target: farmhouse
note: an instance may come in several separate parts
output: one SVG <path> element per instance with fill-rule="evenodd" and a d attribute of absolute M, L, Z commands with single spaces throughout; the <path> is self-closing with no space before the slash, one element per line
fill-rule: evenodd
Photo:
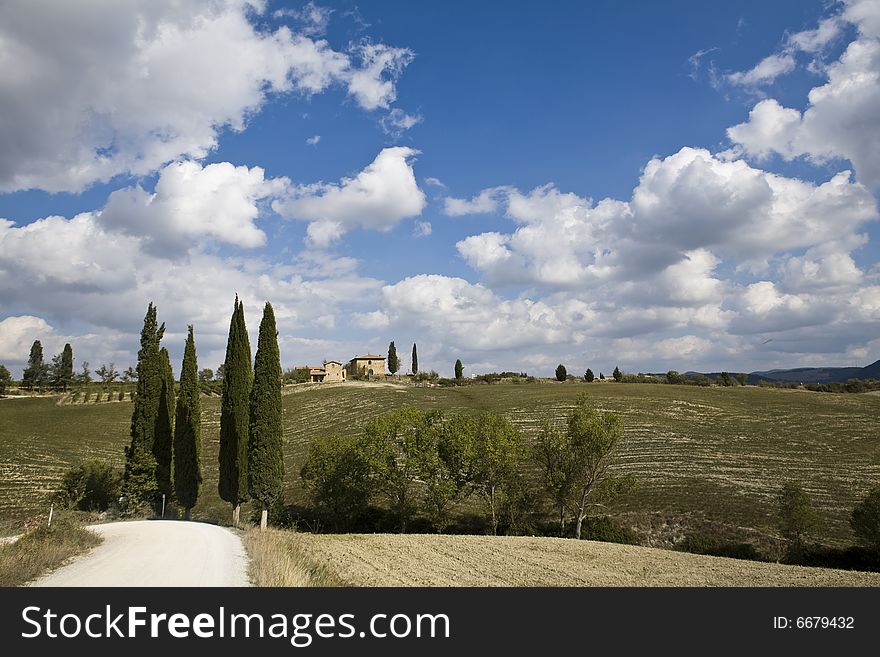
<path fill-rule="evenodd" d="M 385 357 L 377 355 L 368 354 L 366 355 L 356 356 L 350 360 L 346 367 L 349 376 L 359 375 L 376 376 L 385 376 Z"/>
<path fill-rule="evenodd" d="M 325 361 L 323 366 L 308 366 L 310 382 L 340 382 L 345 380 L 346 374 L 341 362 L 335 361 Z"/>
<path fill-rule="evenodd" d="M 327 361 L 324 363 L 325 375 L 324 382 L 333 382 L 344 381 L 346 377 L 345 371 L 341 362 L 335 361 Z"/>

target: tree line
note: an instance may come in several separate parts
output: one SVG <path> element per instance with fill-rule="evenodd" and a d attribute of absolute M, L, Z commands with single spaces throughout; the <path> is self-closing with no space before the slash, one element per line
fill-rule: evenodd
<path fill-rule="evenodd" d="M 314 438 L 300 473 L 313 505 L 337 531 L 369 527 L 368 515 L 379 505 L 388 509 L 396 520 L 398 530 L 406 532 L 414 516 L 420 516 L 438 533 L 450 527 L 453 510 L 474 502 L 481 508 L 492 533 L 525 531 L 548 498 L 556 510 L 559 535 L 568 535 L 569 521 L 574 521 L 574 536 L 580 538 L 585 520 L 634 483 L 633 478 L 614 475 L 608 467 L 622 437 L 623 421 L 618 413 L 595 410 L 585 398 L 581 398 L 562 424 L 546 420 L 535 444 L 531 446 L 507 418 L 488 411 L 477 416 L 428 411 L 407 407 L 372 418 L 358 435 L 325 435 Z"/>
<path fill-rule="evenodd" d="M 132 514 L 144 509 L 156 510 L 162 500 L 179 502 L 187 519 L 198 498 L 202 481 L 200 384 L 193 325 L 189 326 L 181 370 L 179 389 L 175 392 L 175 384 L 167 349 L 160 346 L 166 326 L 158 324 L 156 307 L 150 302 L 144 321 L 137 364 L 137 388 L 131 422 L 130 444 L 126 449 L 122 488 L 124 509 Z M 274 312 L 270 303 L 266 303 L 260 325 L 257 351 L 252 365 L 243 305 L 236 295 L 223 367 L 219 467 L 219 494 L 233 509 L 233 524 L 239 526 L 240 503 L 253 499 L 261 510 L 261 527 L 266 528 L 268 510 L 281 496 L 284 471 L 282 448 L 281 369 Z"/>
<path fill-rule="evenodd" d="M 27 366 L 22 370 L 21 387 L 27 390 L 36 391 L 50 390 L 60 392 L 67 392 L 73 385 L 87 385 L 93 382 L 93 373 L 88 362 L 84 362 L 79 373 L 74 372 L 74 364 L 73 350 L 69 342 L 65 344 L 62 351 L 54 356 L 49 364 L 44 361 L 44 351 L 41 341 L 36 339 L 30 349 Z M 130 367 L 120 373 L 113 362 L 98 367 L 94 372 L 106 389 L 118 380 L 124 383 L 136 380 L 137 374 L 134 368 Z M 14 381 L 11 374 L 4 365 L 0 363 L 0 395 L 4 394 Z"/>

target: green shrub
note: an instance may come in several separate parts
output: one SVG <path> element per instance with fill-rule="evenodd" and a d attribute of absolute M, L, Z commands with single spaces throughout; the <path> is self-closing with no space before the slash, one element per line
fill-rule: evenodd
<path fill-rule="evenodd" d="M 880 485 L 870 491 L 863 501 L 853 509 L 850 522 L 852 528 L 860 543 L 875 550 L 880 551 Z"/>
<path fill-rule="evenodd" d="M 53 496 L 54 501 L 64 508 L 73 508 L 85 511 L 105 511 L 119 499 L 122 477 L 121 472 L 106 463 L 95 461 L 89 461 L 67 471 L 64 475 L 59 488 Z"/>
<path fill-rule="evenodd" d="M 677 546 L 679 550 L 691 553 L 732 558 L 737 559 L 757 561 L 768 561 L 752 543 L 723 540 L 709 534 L 697 533 L 687 536 L 683 542 Z"/>
<path fill-rule="evenodd" d="M 663 383 L 665 380 L 655 376 L 639 373 L 637 374 L 622 374 L 620 381 L 624 383 L 641 383 L 656 384 Z"/>
<path fill-rule="evenodd" d="M 284 384 L 299 383 L 306 383 L 310 381 L 310 373 L 308 368 L 304 368 L 292 368 L 285 370 L 282 376 L 282 380 Z"/>
<path fill-rule="evenodd" d="M 639 539 L 636 533 L 622 525 L 613 518 L 609 516 L 601 516 L 599 517 L 590 517 L 586 519 L 582 528 L 582 539 L 589 540 L 634 545 L 639 544 Z"/>

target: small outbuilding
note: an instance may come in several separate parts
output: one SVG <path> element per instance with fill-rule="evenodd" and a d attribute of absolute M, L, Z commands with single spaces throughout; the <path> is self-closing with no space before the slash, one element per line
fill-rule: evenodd
<path fill-rule="evenodd" d="M 322 366 L 307 366 L 309 373 L 309 381 L 313 383 L 334 382 L 341 382 L 346 380 L 346 373 L 341 362 L 335 361 L 325 361 Z"/>

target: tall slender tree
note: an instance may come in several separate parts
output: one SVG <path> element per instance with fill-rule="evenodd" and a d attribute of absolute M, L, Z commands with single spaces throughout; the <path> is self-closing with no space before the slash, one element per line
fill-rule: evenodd
<path fill-rule="evenodd" d="M 126 451 L 123 492 L 127 505 L 131 510 L 143 505 L 154 505 L 157 497 L 156 464 L 153 448 L 163 382 L 163 369 L 160 357 L 160 341 L 164 334 L 164 324 L 157 326 L 157 315 L 155 306 L 150 303 L 144 320 L 137 363 L 138 381 L 130 428 L 131 442 Z"/>
<path fill-rule="evenodd" d="M 51 366 L 49 369 L 49 375 L 51 386 L 57 390 L 67 391 L 74 378 L 72 348 L 68 342 L 61 353 L 53 357 Z"/>
<path fill-rule="evenodd" d="M 61 371 L 64 390 L 67 390 L 70 384 L 72 383 L 74 375 L 73 362 L 73 354 L 71 345 L 67 342 L 63 348 L 61 361 L 62 373 Z"/>
<path fill-rule="evenodd" d="M 399 369 L 399 358 L 398 358 L 394 341 L 391 341 L 389 345 L 388 352 L 388 370 L 391 374 L 395 374 Z"/>
<path fill-rule="evenodd" d="M 463 377 L 463 366 L 461 360 L 457 359 L 455 363 L 454 368 L 455 379 L 460 381 Z"/>
<path fill-rule="evenodd" d="M 418 360 L 417 347 L 415 342 L 412 349 L 412 365 L 411 369 L 413 375 L 418 374 Z"/>
<path fill-rule="evenodd" d="M 40 340 L 35 340 L 30 350 L 28 362 L 28 365 L 23 372 L 22 383 L 24 387 L 29 389 L 42 388 L 46 382 L 48 369 L 43 360 L 43 349 Z"/>
<path fill-rule="evenodd" d="M 166 500 L 170 500 L 173 492 L 172 478 L 173 458 L 173 425 L 175 405 L 175 384 L 168 351 L 163 347 L 160 351 L 159 357 L 161 366 L 161 385 L 153 448 L 153 452 L 156 462 L 156 478 L 158 486 L 158 495 L 166 495 Z"/>
<path fill-rule="evenodd" d="M 251 350 L 245 322 L 243 305 L 236 294 L 234 310 L 231 321 L 225 361 L 223 365 L 223 381 L 220 425 L 219 470 L 218 490 L 221 498 L 233 506 L 233 526 L 239 526 L 241 503 L 248 499 L 248 463 L 247 459 L 249 415 L 249 400 L 253 377 L 251 366 Z"/>
<path fill-rule="evenodd" d="M 179 393 L 177 397 L 173 450 L 174 462 L 174 488 L 177 499 L 185 510 L 185 519 L 190 520 L 192 506 L 196 505 L 202 480 L 201 469 L 201 413 L 197 358 L 192 325 L 189 325 L 180 378 Z"/>
<path fill-rule="evenodd" d="M 266 529 L 268 510 L 282 495 L 284 471 L 282 440 L 281 368 L 275 317 L 271 304 L 266 302 L 260 328 L 254 367 L 254 376 L 249 406 L 248 463 L 249 496 L 261 507 L 261 530 Z"/>

